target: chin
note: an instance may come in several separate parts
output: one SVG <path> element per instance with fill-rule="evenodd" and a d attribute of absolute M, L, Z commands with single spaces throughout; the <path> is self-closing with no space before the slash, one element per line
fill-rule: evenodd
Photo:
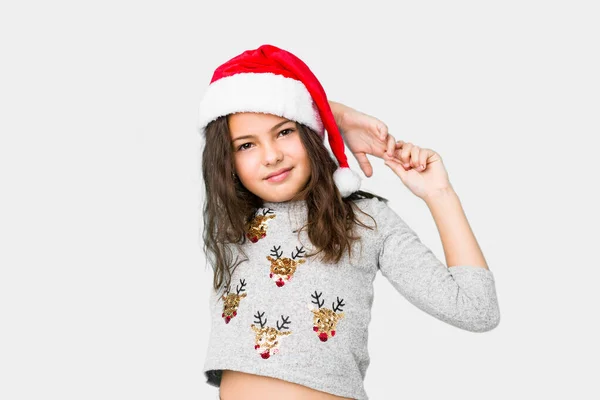
<path fill-rule="evenodd" d="M 264 201 L 275 202 L 283 202 L 291 200 L 300 190 L 300 188 L 295 188 L 294 190 L 288 191 L 283 191 L 279 193 L 272 191 L 272 190 L 267 192 L 264 197 L 260 196 Z"/>
<path fill-rule="evenodd" d="M 264 197 L 263 199 L 264 201 L 273 202 L 285 202 L 291 200 L 295 194 L 290 194 L 292 195 L 285 195 L 268 197 Z"/>
<path fill-rule="evenodd" d="M 268 183 L 264 182 L 266 186 L 260 185 L 260 187 L 257 186 L 256 189 L 260 189 L 253 193 L 259 197 L 264 201 L 273 202 L 283 202 L 290 201 L 295 196 L 306 186 L 306 181 L 302 184 L 298 184 L 297 182 L 288 182 L 284 185 L 280 185 L 279 187 L 274 187 Z M 278 191 L 273 189 L 281 189 Z"/>

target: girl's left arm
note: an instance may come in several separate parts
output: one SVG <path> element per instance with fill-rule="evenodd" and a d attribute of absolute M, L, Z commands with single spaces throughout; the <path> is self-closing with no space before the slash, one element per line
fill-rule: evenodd
<path fill-rule="evenodd" d="M 468 265 L 482 267 L 489 270 L 487 263 L 467 219 L 459 198 L 455 192 L 451 187 L 425 196 L 424 200 L 430 211 L 437 226 L 443 247 L 447 266 Z"/>
<path fill-rule="evenodd" d="M 397 141 L 395 157 L 384 156 L 385 164 L 397 174 L 407 188 L 426 203 L 436 223 L 443 246 L 447 266 L 468 265 L 489 269 L 481 250 L 468 222 L 460 201 L 449 180 L 448 175 L 440 155 L 431 149 L 420 147 L 409 142 Z"/>
<path fill-rule="evenodd" d="M 377 252 L 378 267 L 384 277 L 408 300 L 420 309 L 437 318 L 459 328 L 475 332 L 484 332 L 494 329 L 500 323 L 500 311 L 493 272 L 476 264 L 466 263 L 460 265 L 456 264 L 449 268 L 440 261 L 429 247 L 422 243 L 419 237 L 393 209 L 382 201 L 372 201 L 371 215 L 376 219 L 379 234 L 375 248 Z M 443 212 L 445 208 L 438 208 Z"/>
<path fill-rule="evenodd" d="M 439 232 L 443 245 L 447 266 L 466 265 L 479 266 L 489 270 L 482 252 L 468 222 L 459 199 L 450 184 L 440 156 L 429 149 L 421 149 L 409 142 L 400 141 L 396 142 L 393 136 L 389 134 L 387 125 L 375 117 L 363 113 L 341 103 L 328 101 L 345 142 L 354 155 L 366 176 L 372 176 L 372 167 L 366 155 L 372 155 L 385 159 L 387 165 L 394 169 L 410 190 L 425 201 L 432 214 Z M 405 162 L 404 167 L 400 165 L 401 160 Z"/>

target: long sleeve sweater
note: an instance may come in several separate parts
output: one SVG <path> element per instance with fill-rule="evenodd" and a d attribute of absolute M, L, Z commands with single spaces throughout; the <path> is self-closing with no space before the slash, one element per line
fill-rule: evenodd
<path fill-rule="evenodd" d="M 337 264 L 323 263 L 317 257 L 308 257 L 313 251 L 306 229 L 298 232 L 307 220 L 306 201 L 277 203 L 265 202 L 248 226 L 246 243 L 237 246 L 237 254 L 245 260 L 234 269 L 229 286 L 210 294 L 211 332 L 203 371 L 208 384 L 219 387 L 223 370 L 228 369 L 285 380 L 339 396 L 362 400 L 369 399 L 363 384 L 370 361 L 367 340 L 373 300 L 373 283 L 378 270 L 404 298 L 423 311 L 438 319 L 461 329 L 474 332 L 487 332 L 499 325 L 500 315 L 493 273 L 486 268 L 470 265 L 446 267 L 419 238 L 415 232 L 384 201 L 372 198 L 354 201 L 356 205 L 375 220 L 377 227 L 373 230 L 358 226 L 355 232 L 362 238 L 353 244 L 350 256 L 347 252 Z M 359 219 L 369 226 L 375 227 L 373 220 L 357 211 Z"/>

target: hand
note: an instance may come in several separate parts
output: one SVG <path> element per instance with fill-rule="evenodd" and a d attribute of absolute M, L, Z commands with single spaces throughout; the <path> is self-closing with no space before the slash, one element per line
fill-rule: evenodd
<path fill-rule="evenodd" d="M 437 153 L 430 149 L 418 147 L 409 142 L 405 142 L 400 140 L 395 145 L 396 150 L 393 157 L 386 154 L 384 156 L 385 164 L 389 167 L 397 174 L 408 189 L 418 197 L 424 200 L 429 196 L 451 188 L 447 172 L 443 164 L 441 157 Z"/>
<path fill-rule="evenodd" d="M 371 177 L 373 172 L 372 167 L 366 155 L 368 154 L 381 158 L 387 152 L 391 157 L 394 153 L 395 147 L 395 138 L 388 133 L 388 128 L 386 124 L 376 118 L 353 109 L 340 103 L 329 101 L 337 124 L 342 134 L 345 144 L 352 153 L 358 162 L 362 170 L 367 177 Z"/>

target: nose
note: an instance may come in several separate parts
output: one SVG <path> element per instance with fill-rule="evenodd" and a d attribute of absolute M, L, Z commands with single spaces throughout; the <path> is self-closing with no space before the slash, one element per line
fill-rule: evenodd
<path fill-rule="evenodd" d="M 264 145 L 263 159 L 264 165 L 274 165 L 281 161 L 283 157 L 283 153 L 279 147 L 276 143 L 268 143 Z"/>

